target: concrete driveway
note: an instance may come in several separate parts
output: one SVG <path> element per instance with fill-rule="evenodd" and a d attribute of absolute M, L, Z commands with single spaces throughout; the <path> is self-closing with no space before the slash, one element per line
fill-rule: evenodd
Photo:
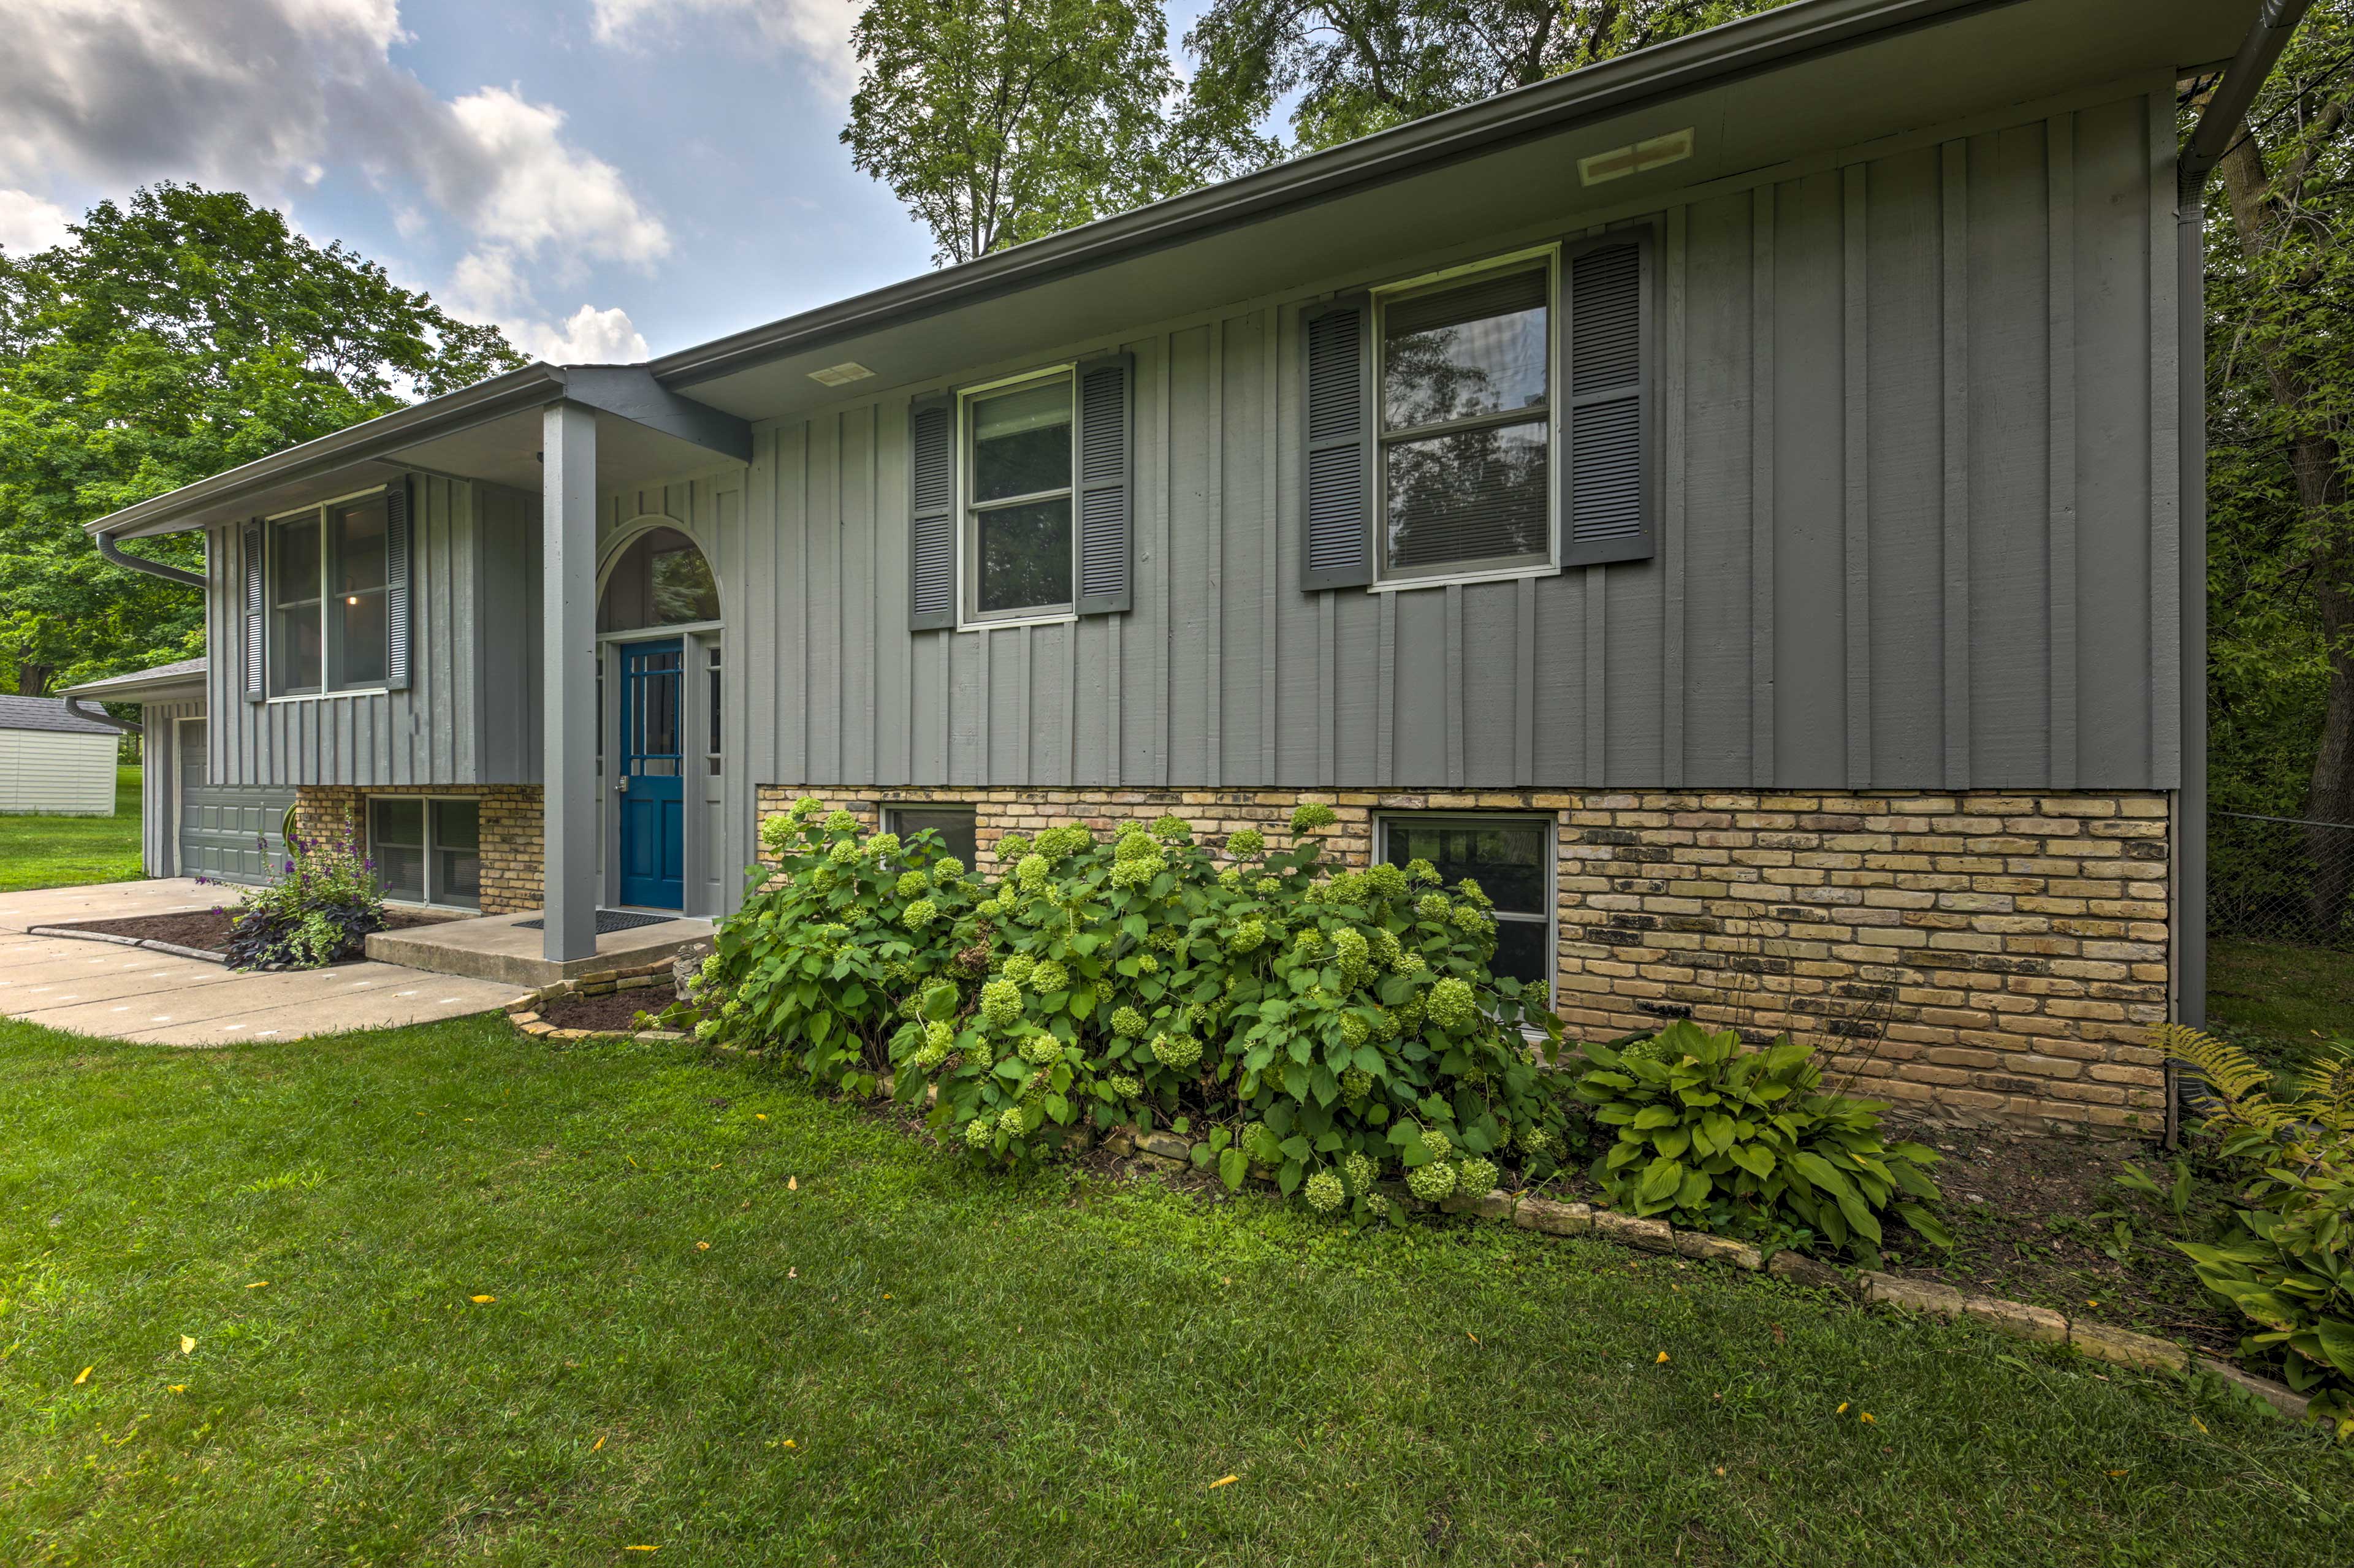
<path fill-rule="evenodd" d="M 294 1040 L 319 1034 L 425 1022 L 497 1009 L 525 994 L 514 985 L 450 977 L 372 960 L 296 973 L 239 973 L 209 962 L 92 940 L 28 935 L 31 927 L 212 907 L 236 896 L 236 890 L 184 879 L 157 880 L 0 894 L 0 1014 L 80 1033 L 186 1046 L 213 1046 L 247 1039 Z"/>

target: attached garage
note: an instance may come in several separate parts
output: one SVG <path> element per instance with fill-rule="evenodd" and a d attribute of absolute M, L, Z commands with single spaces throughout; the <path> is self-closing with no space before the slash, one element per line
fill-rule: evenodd
<path fill-rule="evenodd" d="M 206 662 L 199 658 L 76 686 L 63 694 L 78 701 L 140 704 L 146 754 L 143 811 L 143 864 L 150 876 L 193 876 L 234 883 L 268 881 L 283 863 L 282 821 L 294 800 L 294 789 L 233 787 L 213 783 L 205 692 Z"/>
<path fill-rule="evenodd" d="M 103 816 L 114 813 L 119 730 L 73 713 L 62 698 L 0 695 L 0 812 Z"/>

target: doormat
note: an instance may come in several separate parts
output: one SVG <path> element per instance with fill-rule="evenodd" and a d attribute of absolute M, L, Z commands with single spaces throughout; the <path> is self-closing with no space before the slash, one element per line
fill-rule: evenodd
<path fill-rule="evenodd" d="M 599 909 L 596 914 L 596 934 L 599 936 L 670 922 L 682 917 L 676 915 L 639 913 Z M 515 929 L 545 929 L 545 916 L 518 922 Z"/>

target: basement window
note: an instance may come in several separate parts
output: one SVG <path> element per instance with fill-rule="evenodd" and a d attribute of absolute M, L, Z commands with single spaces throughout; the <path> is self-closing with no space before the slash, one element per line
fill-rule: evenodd
<path fill-rule="evenodd" d="M 472 799 L 377 796 L 369 800 L 369 853 L 387 899 L 472 909 L 481 907 L 480 802 Z"/>
<path fill-rule="evenodd" d="M 1551 819 L 1473 816 L 1416 812 L 1380 818 L 1380 857 L 1402 868 L 1416 858 L 1431 862 L 1449 892 L 1464 878 L 1473 879 L 1490 900 L 1499 929 L 1491 972 L 1543 988 L 1550 1001 L 1557 967 L 1554 926 L 1553 828 Z"/>
<path fill-rule="evenodd" d="M 977 855 L 977 810 L 968 806 L 938 806 L 926 804 L 889 807 L 885 811 L 885 830 L 906 839 L 928 829 L 937 833 L 946 845 L 947 853 L 959 860 L 970 873 L 975 866 Z"/>

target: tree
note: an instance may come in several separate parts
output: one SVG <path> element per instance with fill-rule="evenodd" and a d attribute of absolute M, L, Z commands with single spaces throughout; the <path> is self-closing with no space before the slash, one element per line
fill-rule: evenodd
<path fill-rule="evenodd" d="M 1267 154 L 1246 126 L 1218 137 L 1195 137 L 1164 111 L 1181 87 L 1167 56 L 1165 19 L 1155 0 L 873 0 L 852 35 L 863 71 L 843 136 L 858 167 L 883 180 L 931 231 L 940 263 L 960 262 L 1201 185 Z"/>
<path fill-rule="evenodd" d="M 81 530 L 87 521 L 180 485 L 524 363 L 494 328 L 460 323 L 340 243 L 319 247 L 241 195 L 166 183 L 91 208 L 67 244 L 17 259 L 0 252 L 0 679 L 12 673 L 20 694 L 203 652 L 203 607 L 196 592 L 103 562 Z M 201 564 L 201 541 L 178 535 L 136 546 L 153 557 L 192 568 Z"/>
<path fill-rule="evenodd" d="M 2349 422 L 2354 419 L 2354 140 L 2348 122 L 2354 72 L 2354 0 L 2327 0 L 2315 7 L 2227 153 L 2207 194 L 2211 696 L 2216 804 L 2295 814 L 2330 822 L 2354 821 L 2354 507 L 2349 507 Z M 2315 913 L 2333 929 L 2353 887 L 2354 869 L 2326 838 L 2316 843 Z M 2186 108 L 2194 114 L 2206 95 L 2195 91 Z"/>
<path fill-rule="evenodd" d="M 1290 122 L 1300 148 L 1321 149 L 1781 4 L 1785 0 L 1214 0 L 1184 40 L 1200 63 L 1191 87 L 1189 119 L 1198 128 L 1261 122 L 1287 96 L 1299 94 Z"/>

